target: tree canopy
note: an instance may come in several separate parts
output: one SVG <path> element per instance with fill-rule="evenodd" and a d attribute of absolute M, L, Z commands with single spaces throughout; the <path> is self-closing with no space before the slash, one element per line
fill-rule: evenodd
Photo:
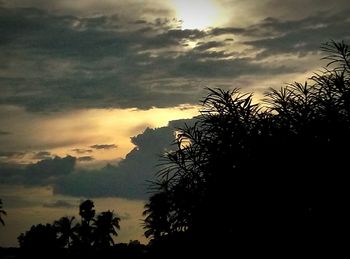
<path fill-rule="evenodd" d="M 301 251 L 305 249 L 312 251 L 316 248 L 320 251 L 331 245 L 344 243 L 343 235 L 349 231 L 349 213 L 350 209 L 347 179 L 348 165 L 347 160 L 350 141 L 350 47 L 344 43 L 330 42 L 321 46 L 326 54 L 323 59 L 329 62 L 323 71 L 315 74 L 309 81 L 303 84 L 297 82 L 284 86 L 280 90 L 272 89 L 268 90 L 262 103 L 254 103 L 252 94 L 243 94 L 237 89 L 226 91 L 219 89 L 208 89 L 209 93 L 202 101 L 201 115 L 197 119 L 196 123 L 178 130 L 176 141 L 176 150 L 165 154 L 163 167 L 158 173 L 158 180 L 152 184 L 153 193 L 145 207 L 145 235 L 151 238 L 155 249 L 163 250 L 171 249 L 178 256 L 189 247 L 193 253 L 225 250 L 231 252 L 244 251 L 259 254 L 272 252 Z"/>

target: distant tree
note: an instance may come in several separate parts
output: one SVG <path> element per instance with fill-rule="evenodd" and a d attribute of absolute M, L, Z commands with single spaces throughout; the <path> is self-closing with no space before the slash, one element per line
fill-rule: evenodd
<path fill-rule="evenodd" d="M 2 217 L 2 215 L 7 215 L 6 211 L 4 210 L 3 209 L 3 204 L 1 198 L 0 201 L 0 223 L 3 225 L 5 225 L 5 223 Z"/>
<path fill-rule="evenodd" d="M 119 222 L 120 222 L 120 218 L 116 216 L 115 215 L 114 213 L 110 211 L 106 211 L 98 215 L 94 221 L 94 246 L 100 248 L 106 248 L 112 245 L 114 245 L 113 237 L 111 236 L 116 236 L 118 235 L 116 230 L 121 228 L 120 227 Z"/>
<path fill-rule="evenodd" d="M 86 248 L 91 247 L 93 240 L 93 232 L 94 230 L 92 225 L 95 215 L 94 205 L 93 201 L 89 200 L 85 200 L 80 204 L 79 209 L 79 214 L 81 217 L 81 224 L 77 226 L 77 230 L 79 234 L 79 246 L 81 246 Z"/>
<path fill-rule="evenodd" d="M 348 153 L 344 152 L 350 145 L 350 47 L 344 43 L 331 42 L 323 45 L 329 63 L 325 71 L 314 75 L 308 84 L 294 83 L 281 88 L 281 90 L 269 89 L 263 104 L 254 103 L 251 94 L 241 94 L 238 89 L 227 91 L 216 89 L 209 89 L 209 94 L 203 99 L 201 113 L 196 124 L 179 129 L 176 141 L 177 149 L 166 154 L 164 166 L 158 173 L 158 180 L 151 186 L 156 190 L 145 207 L 145 235 L 151 237 L 154 244 L 161 243 L 161 247 L 171 246 L 168 250 L 184 252 L 182 240 L 187 240 L 193 252 L 226 249 L 226 251 L 256 251 L 256 255 L 266 251 L 279 253 L 306 248 L 310 251 L 337 243 L 342 243 L 342 238 L 349 230 L 350 205 L 347 190 Z"/>
<path fill-rule="evenodd" d="M 72 218 L 67 217 L 63 217 L 58 220 L 55 221 L 53 225 L 55 228 L 58 234 L 58 239 L 61 245 L 64 247 L 70 248 L 73 242 L 77 240 L 78 239 L 77 230 L 77 226 L 73 224 L 75 219 L 75 217 L 70 217 Z"/>
<path fill-rule="evenodd" d="M 80 204 L 79 209 L 79 214 L 81 217 L 83 222 L 85 222 L 89 225 L 90 223 L 93 219 L 95 215 L 94 205 L 93 201 L 89 200 L 86 200 Z"/>
<path fill-rule="evenodd" d="M 45 224 L 33 225 L 30 229 L 18 237 L 22 255 L 44 258 L 61 258 L 67 256 L 86 258 L 104 257 L 111 256 L 112 249 L 108 249 L 114 245 L 113 237 L 118 235 L 117 230 L 120 230 L 120 218 L 115 215 L 112 211 L 105 211 L 95 216 L 94 203 L 90 200 L 84 200 L 79 207 L 79 212 L 82 222 L 75 224 L 75 217 L 61 217 L 52 224 Z M 141 249 L 141 244 L 136 249 Z"/>
<path fill-rule="evenodd" d="M 27 231 L 19 236 L 18 239 L 20 247 L 25 250 L 36 251 L 38 252 L 43 250 L 48 251 L 55 251 L 60 247 L 60 243 L 57 237 L 57 232 L 54 226 L 50 224 L 43 225 L 39 223 L 38 225 L 34 225 Z"/>

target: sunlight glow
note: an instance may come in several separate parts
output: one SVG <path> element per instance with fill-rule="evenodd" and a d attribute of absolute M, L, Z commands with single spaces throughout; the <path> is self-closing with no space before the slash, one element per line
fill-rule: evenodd
<path fill-rule="evenodd" d="M 176 9 L 177 17 L 180 20 L 182 20 L 182 29 L 197 29 L 201 30 L 209 27 L 214 26 L 222 19 L 221 11 L 219 5 L 213 0 L 172 0 L 173 3 Z"/>

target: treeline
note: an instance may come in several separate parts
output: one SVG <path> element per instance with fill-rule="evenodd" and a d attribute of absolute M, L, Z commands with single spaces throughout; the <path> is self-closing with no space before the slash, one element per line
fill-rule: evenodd
<path fill-rule="evenodd" d="M 105 211 L 96 215 L 93 201 L 86 200 L 80 204 L 79 209 L 80 221 L 76 222 L 75 217 L 63 217 L 50 224 L 43 225 L 43 224 L 34 225 L 27 231 L 18 237 L 20 248 L 19 253 L 19 257 L 50 258 L 59 258 L 63 257 L 76 258 L 98 258 L 101 256 L 119 255 L 126 256 L 132 255 L 137 258 L 144 254 L 144 246 L 137 241 L 132 241 L 128 244 L 115 244 L 113 238 L 118 235 L 117 230 L 120 230 L 120 219 L 113 211 Z"/>

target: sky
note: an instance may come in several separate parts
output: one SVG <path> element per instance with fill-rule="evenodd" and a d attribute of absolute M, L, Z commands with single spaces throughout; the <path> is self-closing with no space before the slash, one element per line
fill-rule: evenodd
<path fill-rule="evenodd" d="M 146 243 L 142 228 L 142 211 L 149 194 L 146 181 L 154 179 L 161 153 L 171 150 L 176 128 L 192 122 L 191 118 L 198 115 L 200 100 L 206 95 L 208 87 L 226 89 L 240 88 L 242 92 L 252 92 L 258 101 L 269 87 L 278 88 L 293 81 L 303 82 L 325 66 L 320 49 L 321 44 L 331 40 L 350 42 L 350 4 L 348 0 L 259 0 L 127 0 L 0 0 L 0 197 L 8 214 L 4 219 L 6 226 L 0 228 L 0 246 L 17 246 L 17 236 L 34 224 L 51 222 L 63 216 L 77 216 L 79 202 L 88 198 L 94 200 L 97 212 L 112 210 L 121 217 L 121 229 L 115 242 L 125 242 L 136 239 Z"/>

